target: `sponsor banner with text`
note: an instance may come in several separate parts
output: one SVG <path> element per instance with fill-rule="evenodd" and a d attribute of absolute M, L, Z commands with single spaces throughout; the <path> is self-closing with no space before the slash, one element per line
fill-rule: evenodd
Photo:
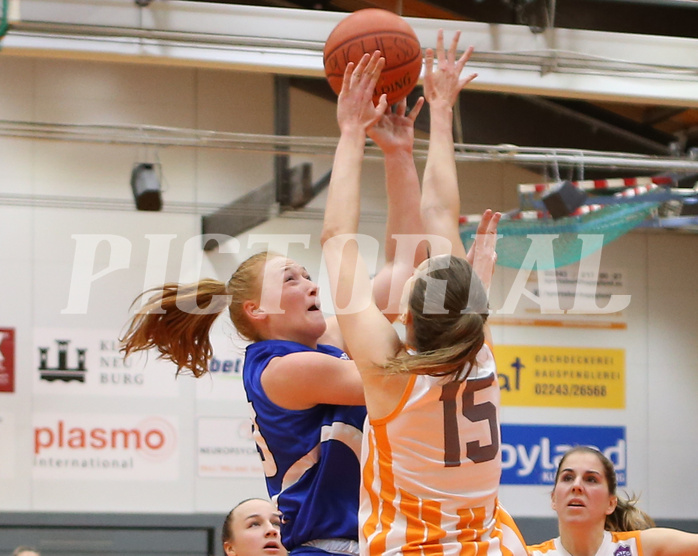
<path fill-rule="evenodd" d="M 622 316 L 622 310 L 626 308 L 628 303 L 626 280 L 622 271 L 609 269 L 603 270 L 596 268 L 585 268 L 593 259 L 586 259 L 581 262 L 555 269 L 544 270 L 532 273 L 529 278 L 532 294 L 540 299 L 541 306 L 559 308 L 566 311 L 575 309 L 575 313 L 586 316 L 600 316 L 617 319 Z M 611 312 L 612 307 L 620 310 Z"/>
<path fill-rule="evenodd" d="M 613 462 L 617 475 L 618 485 L 626 485 L 627 444 L 625 427 L 615 426 L 583 426 L 502 424 L 502 484 L 517 485 L 530 484 L 553 485 L 558 464 L 564 453 L 569 449 L 578 445 L 592 446 L 600 451 Z"/>
<path fill-rule="evenodd" d="M 137 353 L 125 360 L 120 350 L 117 330 L 51 329 L 39 328 L 34 330 L 34 392 L 39 394 L 123 395 L 139 395 L 151 397 L 172 397 L 178 394 L 179 388 L 175 378 L 176 366 L 170 362 L 157 359 L 157 352 Z"/>
<path fill-rule="evenodd" d="M 200 417 L 198 421 L 198 473 L 199 477 L 254 478 L 262 478 L 264 474 L 259 453 L 252 437 L 251 420 L 247 418 L 218 418 Z"/>
<path fill-rule="evenodd" d="M 179 479 L 179 440 L 178 421 L 176 417 L 126 414 L 76 414 L 38 413 L 34 415 L 33 432 L 34 459 L 33 466 L 34 479 L 51 479 L 149 481 L 173 481 Z"/>
<path fill-rule="evenodd" d="M 242 372 L 245 350 L 247 343 L 240 338 L 231 324 L 228 330 L 224 333 L 219 333 L 214 329 L 210 336 L 213 351 L 213 355 L 209 362 L 209 374 L 197 380 L 196 385 L 196 396 L 200 399 L 223 399 L 231 401 L 241 401 L 247 403 L 242 382 Z"/>
<path fill-rule="evenodd" d="M 565 347 L 499 345 L 494 350 L 499 375 L 501 391 L 501 402 L 503 406 L 517 406 L 625 409 L 625 351 L 621 349 Z"/>

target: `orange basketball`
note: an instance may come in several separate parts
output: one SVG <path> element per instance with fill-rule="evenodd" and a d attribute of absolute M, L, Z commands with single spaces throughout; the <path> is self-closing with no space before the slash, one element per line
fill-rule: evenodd
<path fill-rule="evenodd" d="M 385 59 L 385 65 L 375 90 L 373 99 L 376 104 L 382 94 L 386 94 L 389 106 L 406 97 L 417 84 L 422 65 L 422 53 L 420 44 L 412 27 L 399 15 L 383 9 L 367 8 L 354 12 L 339 22 L 330 34 L 325 45 L 323 58 L 325 71 L 329 84 L 336 94 L 340 93 L 346 65 L 350 62 L 358 63 L 365 52 L 370 54 L 379 49 Z"/>

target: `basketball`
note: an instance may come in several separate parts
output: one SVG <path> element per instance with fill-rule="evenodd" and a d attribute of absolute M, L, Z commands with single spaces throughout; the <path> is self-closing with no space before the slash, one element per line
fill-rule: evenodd
<path fill-rule="evenodd" d="M 385 65 L 375 89 L 373 99 L 375 105 L 382 94 L 386 94 L 389 105 L 399 102 L 407 96 L 417 84 L 422 66 L 422 53 L 420 43 L 412 27 L 401 16 L 386 10 L 375 8 L 367 8 L 354 12 L 339 22 L 330 34 L 325 44 L 323 55 L 324 68 L 327 79 L 334 92 L 338 95 L 341 90 L 346 65 L 350 62 L 357 64 L 365 53 L 371 54 L 376 50 L 380 50 L 385 60 Z"/>

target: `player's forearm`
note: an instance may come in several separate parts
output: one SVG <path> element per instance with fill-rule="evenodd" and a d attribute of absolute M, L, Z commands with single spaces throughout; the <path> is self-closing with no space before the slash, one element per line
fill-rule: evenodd
<path fill-rule="evenodd" d="M 452 108 L 444 106 L 437 106 L 431 110 L 430 141 L 425 171 L 422 200 L 422 215 L 426 218 L 428 212 L 442 212 L 459 215 L 460 211 L 460 199 L 458 187 L 453 138 Z"/>
<path fill-rule="evenodd" d="M 355 233 L 358 227 L 360 208 L 360 191 L 361 165 L 363 160 L 365 140 L 365 132 L 358 128 L 347 128 L 342 131 L 337 147 L 330 181 L 321 240 L 323 244 L 328 239 L 336 235 L 347 233 Z"/>

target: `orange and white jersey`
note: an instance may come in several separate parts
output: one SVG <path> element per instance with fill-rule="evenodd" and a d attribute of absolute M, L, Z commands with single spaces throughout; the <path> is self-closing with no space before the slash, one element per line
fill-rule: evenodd
<path fill-rule="evenodd" d="M 606 531 L 602 542 L 595 556 L 642 556 L 643 552 L 640 537 L 640 531 L 620 532 L 610 532 Z M 571 556 L 569 552 L 563 547 L 559 537 L 536 545 L 528 546 L 530 556 Z"/>
<path fill-rule="evenodd" d="M 447 378 L 413 375 L 397 408 L 385 418 L 368 420 L 365 427 L 362 451 L 362 485 L 359 517 L 361 554 L 365 556 L 413 555 L 526 555 L 525 544 L 513 520 L 499 504 L 497 499 L 501 470 L 499 411 L 499 388 L 494 358 L 489 347 L 484 346 L 478 355 L 478 364 L 466 381 L 454 382 Z"/>

